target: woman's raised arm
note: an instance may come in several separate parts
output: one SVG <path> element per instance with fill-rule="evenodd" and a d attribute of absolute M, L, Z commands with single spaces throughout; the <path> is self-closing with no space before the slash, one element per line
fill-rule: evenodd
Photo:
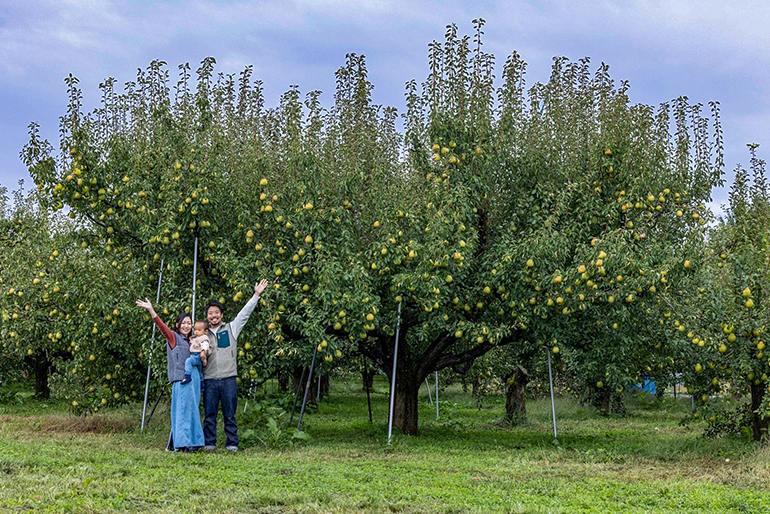
<path fill-rule="evenodd" d="M 140 300 L 136 300 L 136 305 L 148 310 L 154 323 L 156 324 L 167 341 L 171 349 L 174 349 L 176 344 L 176 338 L 174 334 L 158 316 L 149 300 L 145 299 L 144 301 Z"/>

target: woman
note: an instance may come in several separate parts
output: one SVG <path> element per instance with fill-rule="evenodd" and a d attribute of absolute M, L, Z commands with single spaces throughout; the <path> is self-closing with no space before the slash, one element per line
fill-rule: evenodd
<path fill-rule="evenodd" d="M 199 409 L 201 395 L 199 381 L 194 384 L 182 384 L 185 377 L 185 362 L 190 356 L 189 340 L 192 333 L 193 324 L 190 314 L 183 312 L 178 316 L 175 324 L 174 331 L 170 330 L 158 316 L 149 300 L 136 300 L 136 305 L 148 310 L 153 320 L 167 340 L 167 361 L 168 379 L 172 384 L 171 423 L 171 430 L 167 447 L 167 451 L 194 451 L 203 446 L 204 441 Z"/>

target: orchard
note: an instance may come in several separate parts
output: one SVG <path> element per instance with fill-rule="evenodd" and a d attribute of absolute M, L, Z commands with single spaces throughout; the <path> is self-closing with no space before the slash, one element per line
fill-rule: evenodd
<path fill-rule="evenodd" d="M 656 106 L 630 103 L 626 82 L 615 84 L 606 65 L 555 58 L 549 81 L 525 86 L 526 65 L 516 52 L 507 57 L 496 78 L 496 58 L 482 50 L 483 20 L 477 20 L 475 34 L 461 37 L 451 25 L 444 41 L 429 44 L 428 77 L 407 83 L 405 113 L 373 103 L 365 58 L 351 53 L 336 74 L 336 90 L 328 108 L 321 93 L 292 87 L 269 109 L 249 66 L 237 77 L 215 73 L 216 60 L 207 57 L 193 75 L 190 65 L 179 66 L 175 81 L 164 62 L 155 60 L 121 91 L 111 77 L 101 84 L 102 105 L 86 112 L 77 78 L 67 77 L 69 104 L 61 121 L 58 149 L 42 139 L 34 122 L 22 156 L 37 187 L 31 194 L 3 195 L 0 299 L 2 355 L 17 365 L 51 378 L 50 387 L 82 413 L 141 398 L 144 371 L 150 362 L 156 389 L 165 379 L 164 340 L 150 337 L 150 321 L 131 301 L 153 296 L 160 283 L 159 314 L 169 326 L 182 310 L 199 319 L 206 299 L 219 299 L 229 319 L 247 302 L 257 278 L 272 281 L 241 337 L 238 367 L 241 383 L 273 377 L 296 380 L 317 350 L 319 375 L 367 359 L 391 379 L 398 331 L 394 425 L 407 434 L 418 434 L 418 389 L 433 372 L 475 373 L 480 384 L 527 384 L 518 369 L 540 369 L 548 352 L 572 394 L 606 412 L 623 412 L 623 394 L 629 385 L 651 378 L 662 388 L 683 380 L 697 398 L 694 416 L 718 420 L 712 396 L 748 391 L 755 439 L 766 432 L 768 357 L 765 347 L 768 301 L 767 271 L 768 196 L 763 163 L 752 153 L 753 178 L 738 170 L 727 217 L 716 222 L 705 205 L 724 178 L 719 104 L 692 104 L 684 97 Z"/>

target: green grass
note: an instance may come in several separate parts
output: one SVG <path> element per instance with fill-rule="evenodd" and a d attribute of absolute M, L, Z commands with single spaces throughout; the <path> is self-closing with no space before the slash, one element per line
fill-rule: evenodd
<path fill-rule="evenodd" d="M 702 425 L 682 426 L 678 423 L 688 411 L 687 401 L 629 399 L 629 417 L 605 418 L 565 397 L 556 401 L 560 445 L 554 445 L 549 402 L 545 399 L 528 403 L 529 424 L 512 429 L 499 423 L 503 410 L 503 398 L 486 398 L 482 409 L 477 409 L 469 395 L 454 387 L 441 393 L 441 415 L 437 421 L 426 395 L 420 409 L 420 437 L 395 436 L 390 447 L 387 443 L 387 386 L 380 380 L 372 397 L 374 424 L 369 423 L 365 397 L 356 378 L 332 381 L 331 397 L 321 400 L 318 411 L 306 414 L 302 427 L 313 439 L 293 445 L 286 436 L 275 445 L 257 444 L 238 453 L 178 454 L 163 452 L 169 426 L 167 408 L 161 405 L 144 434 L 138 430 L 142 407 L 136 405 L 84 418 L 70 416 L 60 404 L 27 399 L 21 404 L 0 404 L 0 512 L 18 512 L 287 512 L 513 512 L 769 512 L 770 450 L 743 438 L 702 439 Z"/>

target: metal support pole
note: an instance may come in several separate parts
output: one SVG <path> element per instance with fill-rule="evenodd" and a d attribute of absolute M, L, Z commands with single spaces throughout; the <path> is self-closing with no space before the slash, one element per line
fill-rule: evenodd
<path fill-rule="evenodd" d="M 546 348 L 547 353 L 548 357 L 548 368 L 549 374 L 550 392 L 552 412 L 553 427 L 554 435 L 554 444 L 558 444 L 556 420 L 555 409 L 554 393 L 552 372 L 551 359 L 551 352 Z"/>
<path fill-rule="evenodd" d="M 398 318 L 395 339 L 393 362 L 391 386 L 390 391 L 390 399 L 388 425 L 388 444 L 391 445 L 393 417 L 396 382 L 397 362 L 399 335 L 401 318 L 401 311 L 402 303 L 399 301 L 398 310 Z"/>
<path fill-rule="evenodd" d="M 319 401 L 320 401 L 321 380 L 321 378 L 320 373 L 317 378 L 317 391 L 316 400 Z"/>
<path fill-rule="evenodd" d="M 251 400 L 255 400 L 257 389 L 256 380 L 252 379 L 251 379 L 250 383 L 249 392 L 246 397 L 246 401 L 244 405 L 243 413 L 245 413 L 249 402 L 249 396 L 251 396 Z"/>
<path fill-rule="evenodd" d="M 295 413 L 298 400 L 300 391 L 304 382 L 305 374 L 305 369 L 303 366 L 300 379 L 298 383 L 297 390 L 296 389 L 292 410 L 289 421 L 290 424 L 293 419 Z"/>
<path fill-rule="evenodd" d="M 194 246 L 193 274 L 192 291 L 191 317 L 194 324 L 195 321 L 196 294 L 197 288 L 197 269 L 198 247 L 198 238 L 196 235 Z"/>
<path fill-rule="evenodd" d="M 367 396 L 367 400 L 369 417 L 370 424 L 373 423 L 371 401 L 370 396 L 368 370 L 368 366 L 367 361 L 365 356 L 364 358 L 364 365 L 365 369 L 364 374 L 364 383 Z"/>
<path fill-rule="evenodd" d="M 150 351 L 150 356 L 148 362 L 146 377 L 144 398 L 143 405 L 141 423 L 140 432 L 144 431 L 146 424 L 146 414 L 148 398 L 150 378 L 151 378 L 151 367 L 152 355 Z M 154 344 L 156 325 L 153 323 L 152 335 L 150 344 L 151 348 Z"/>
<path fill-rule="evenodd" d="M 432 407 L 433 404 L 430 387 L 426 376 L 425 383 L 426 387 L 429 397 L 429 403 Z"/>
<path fill-rule="evenodd" d="M 438 371 L 436 371 L 435 374 L 435 395 L 436 415 L 436 419 L 439 419 L 439 390 L 438 375 Z"/>
<path fill-rule="evenodd" d="M 156 409 L 164 393 L 164 389 L 161 389 L 161 391 L 147 419 L 146 425 L 147 424 L 148 425 L 150 420 Z"/>
<path fill-rule="evenodd" d="M 313 357 L 311 363 L 309 371 L 305 390 L 302 404 L 298 421 L 297 430 L 301 430 L 301 425 L 308 397 L 310 386 L 312 382 L 312 378 L 318 350 L 317 344 L 314 349 Z"/>
<path fill-rule="evenodd" d="M 156 330 L 157 326 L 153 323 L 148 364 L 143 405 L 141 425 L 140 432 L 143 432 L 146 425 L 146 412 L 148 399 L 149 385 L 151 374 L 152 350 L 153 349 Z M 156 294 L 156 306 L 159 301 L 160 292 L 163 273 L 164 259 L 162 259 L 160 269 L 157 289 Z"/>

